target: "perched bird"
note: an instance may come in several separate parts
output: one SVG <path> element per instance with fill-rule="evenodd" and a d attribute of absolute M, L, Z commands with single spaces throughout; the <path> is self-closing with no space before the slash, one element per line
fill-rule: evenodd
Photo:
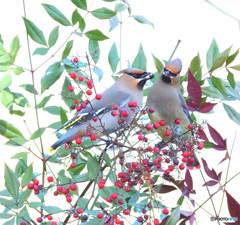
<path fill-rule="evenodd" d="M 60 139 L 49 148 L 50 153 L 64 143 L 67 143 L 78 138 L 86 137 L 89 132 L 99 137 L 106 135 L 128 125 L 134 118 L 135 114 L 139 111 L 142 104 L 143 96 L 143 88 L 147 80 L 151 79 L 155 76 L 152 73 L 146 72 L 142 70 L 133 68 L 128 68 L 117 73 L 123 75 L 118 79 L 116 83 L 106 90 L 101 94 L 101 100 L 94 99 L 88 104 L 86 108 L 82 110 L 75 116 L 56 131 L 56 132 L 64 128 L 70 128 Z M 129 106 L 129 102 L 134 102 L 135 106 L 134 108 Z M 114 114 L 116 115 L 112 114 L 114 105 L 117 109 Z M 97 120 L 93 121 L 93 117 L 97 118 Z"/>
<path fill-rule="evenodd" d="M 176 136 L 180 136 L 188 131 L 188 124 L 192 123 L 192 119 L 189 113 L 187 105 L 184 98 L 181 93 L 180 88 L 180 74 L 182 67 L 182 63 L 180 59 L 176 59 L 167 63 L 165 67 L 161 73 L 159 77 L 150 89 L 147 99 L 147 107 L 149 108 L 153 107 L 155 110 L 152 114 L 148 109 L 148 114 L 152 123 L 158 123 L 162 120 L 164 120 L 166 124 L 164 126 L 160 126 L 157 130 L 158 134 L 162 137 L 164 141 L 169 141 L 172 137 Z M 170 124 L 175 124 L 175 119 L 180 119 L 180 124 L 174 126 L 172 134 L 169 136 L 164 135 L 167 128 Z M 200 165 L 198 160 L 193 150 L 192 149 L 190 157 L 194 158 L 194 164 L 187 164 L 188 167 L 199 167 Z M 188 136 L 190 136 L 192 132 L 188 132 Z"/>

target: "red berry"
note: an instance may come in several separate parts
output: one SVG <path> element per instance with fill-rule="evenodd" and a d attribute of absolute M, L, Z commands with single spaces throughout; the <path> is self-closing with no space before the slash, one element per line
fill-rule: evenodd
<path fill-rule="evenodd" d="M 128 106 L 131 107 L 133 107 L 133 102 L 128 102 Z"/>
<path fill-rule="evenodd" d="M 80 82 L 84 80 L 84 77 L 80 76 L 79 75 L 78 79 Z"/>
<path fill-rule="evenodd" d="M 185 166 L 184 164 L 180 164 L 179 167 L 180 170 L 182 170 L 186 167 Z"/>
<path fill-rule="evenodd" d="M 86 83 L 88 86 L 92 85 L 93 83 L 93 81 L 91 80 L 87 80 Z"/>
<path fill-rule="evenodd" d="M 198 148 L 199 150 L 203 149 L 204 145 L 204 142 L 199 142 Z"/>
<path fill-rule="evenodd" d="M 119 199 L 118 202 L 120 205 L 124 204 L 124 200 L 123 199 Z"/>
<path fill-rule="evenodd" d="M 62 190 L 62 186 L 57 186 L 57 191 L 61 191 Z"/>
<path fill-rule="evenodd" d="M 204 128 L 203 130 L 203 127 L 199 126 L 198 131 L 203 132 Z"/>
<path fill-rule="evenodd" d="M 167 154 L 169 152 L 165 149 L 163 149 L 162 152 L 163 154 Z"/>
<path fill-rule="evenodd" d="M 129 215 L 130 211 L 128 209 L 124 209 L 123 212 L 124 215 Z"/>
<path fill-rule="evenodd" d="M 81 109 L 80 105 L 79 107 L 78 105 L 76 108 L 77 111 L 80 111 Z"/>
<path fill-rule="evenodd" d="M 72 79 L 76 79 L 77 75 L 77 73 L 76 72 L 72 72 L 71 71 L 70 76 Z"/>
<path fill-rule="evenodd" d="M 98 182 L 105 184 L 106 182 L 106 180 L 104 179 L 100 179 L 100 181 Z"/>
<path fill-rule="evenodd" d="M 181 121 L 178 117 L 175 121 L 176 124 L 180 124 L 181 122 Z"/>
<path fill-rule="evenodd" d="M 148 146 L 147 149 L 148 151 L 152 151 L 153 150 L 151 146 Z"/>
<path fill-rule="evenodd" d="M 137 107 L 138 105 L 138 103 L 137 102 L 133 102 L 132 105 L 132 107 Z"/>
<path fill-rule="evenodd" d="M 37 220 L 37 222 L 41 223 L 42 222 L 42 218 L 40 217 L 38 217 Z"/>
<path fill-rule="evenodd" d="M 160 124 L 158 123 L 154 123 L 153 127 L 156 129 L 158 129 L 160 126 Z"/>
<path fill-rule="evenodd" d="M 183 157 L 185 158 L 182 158 L 182 162 L 187 162 L 187 158 Z"/>
<path fill-rule="evenodd" d="M 188 124 L 188 129 L 191 130 L 193 129 L 193 125 L 192 124 Z"/>
<path fill-rule="evenodd" d="M 137 221 L 138 219 L 138 222 L 142 223 L 143 222 L 143 218 L 142 217 L 138 217 Z"/>
<path fill-rule="evenodd" d="M 26 225 L 28 224 L 24 221 L 23 221 L 19 224 L 22 225 Z"/>
<path fill-rule="evenodd" d="M 151 130 L 152 129 L 152 125 L 151 124 L 147 124 L 146 127 L 147 130 Z"/>
<path fill-rule="evenodd" d="M 103 215 L 104 214 L 101 213 L 97 214 L 97 217 L 100 219 L 104 218 L 103 217 Z"/>
<path fill-rule="evenodd" d="M 166 158 L 165 161 L 166 163 L 170 163 L 170 159 L 168 158 Z"/>
<path fill-rule="evenodd" d="M 124 172 L 120 172 L 118 175 L 119 178 L 123 178 L 125 175 L 125 173 Z"/>
<path fill-rule="evenodd" d="M 143 135 L 139 134 L 141 135 L 138 135 L 138 140 L 140 141 L 144 139 Z"/>
<path fill-rule="evenodd" d="M 56 222 L 52 222 L 51 225 L 57 225 L 57 223 Z"/>
<path fill-rule="evenodd" d="M 160 162 L 162 161 L 162 157 L 158 157 L 157 161 Z M 165 149 L 164 148 L 164 150 L 165 150 Z"/>
<path fill-rule="evenodd" d="M 67 188 L 62 188 L 61 192 L 62 194 L 66 194 L 70 192 L 69 191 Z"/>
<path fill-rule="evenodd" d="M 121 221 L 118 219 L 117 218 L 114 222 L 117 224 L 121 224 Z"/>
<path fill-rule="evenodd" d="M 112 199 L 117 199 L 118 198 L 118 194 L 116 193 L 114 193 L 111 195 Z"/>
<path fill-rule="evenodd" d="M 77 190 L 77 185 L 75 184 L 71 184 L 69 188 L 73 191 Z"/>
<path fill-rule="evenodd" d="M 118 105 L 114 105 L 113 108 L 115 110 L 119 109 L 118 108 Z"/>
<path fill-rule="evenodd" d="M 170 136 L 171 134 L 172 133 L 168 130 L 166 130 L 164 134 L 166 136 Z"/>
<path fill-rule="evenodd" d="M 107 202 L 111 203 L 112 202 L 112 198 L 111 197 L 107 197 L 106 200 Z"/>
<path fill-rule="evenodd" d="M 81 144 L 82 143 L 82 139 L 78 137 L 78 138 L 75 139 L 75 143 L 77 144 Z"/>
<path fill-rule="evenodd" d="M 97 100 L 101 100 L 102 99 L 102 95 L 101 94 L 97 94 L 96 97 Z"/>
<path fill-rule="evenodd" d="M 97 136 L 93 134 L 91 136 L 91 140 L 95 141 L 97 138 Z"/>
<path fill-rule="evenodd" d="M 125 192 L 130 192 L 131 190 L 131 188 L 129 187 L 125 187 Z"/>
<path fill-rule="evenodd" d="M 77 211 L 78 214 L 80 214 L 84 211 L 80 208 L 78 208 Z"/>
<path fill-rule="evenodd" d="M 74 88 L 73 86 L 69 86 L 68 88 L 69 92 L 73 92 Z"/>
<path fill-rule="evenodd" d="M 33 182 L 34 185 L 38 185 L 39 184 L 39 180 L 35 179 Z"/>
<path fill-rule="evenodd" d="M 78 218 L 78 214 L 74 213 L 73 216 L 74 218 Z"/>
<path fill-rule="evenodd" d="M 195 159 L 193 158 L 188 158 L 187 163 L 191 165 L 193 165 L 195 163 Z"/>
<path fill-rule="evenodd" d="M 58 196 L 59 192 L 58 194 L 58 191 L 54 191 L 53 195 L 54 194 L 56 196 Z"/>
<path fill-rule="evenodd" d="M 91 135 L 92 135 L 90 131 L 87 131 L 86 133 L 89 138 Z"/>
<path fill-rule="evenodd" d="M 148 165 L 149 160 L 147 159 L 143 159 L 142 162 L 143 165 Z"/>
<path fill-rule="evenodd" d="M 166 208 L 164 208 L 162 212 L 163 212 L 163 214 L 167 215 L 169 212 L 170 211 Z"/>
<path fill-rule="evenodd" d="M 68 150 L 70 149 L 70 145 L 69 144 L 65 144 L 65 149 Z"/>
<path fill-rule="evenodd" d="M 183 152 L 182 155 L 184 157 L 188 157 L 188 152 Z"/>
<path fill-rule="evenodd" d="M 138 165 L 138 163 L 137 162 L 133 162 L 132 165 L 133 167 L 137 167 Z"/>
<path fill-rule="evenodd" d="M 87 90 L 86 93 L 87 95 L 91 95 L 92 93 L 92 91 L 91 90 Z"/>
<path fill-rule="evenodd" d="M 163 126 L 167 123 L 163 120 L 162 120 L 159 122 L 160 126 Z"/>
<path fill-rule="evenodd" d="M 66 200 L 66 201 L 70 203 L 71 201 L 72 203 L 72 198 L 71 197 L 67 197 Z"/>
<path fill-rule="evenodd" d="M 168 169 L 163 172 L 167 175 L 169 175 L 170 174 L 170 170 Z"/>
<path fill-rule="evenodd" d="M 156 110 L 152 107 L 150 107 L 149 110 L 150 113 L 154 113 L 155 111 Z"/>
<path fill-rule="evenodd" d="M 168 166 L 170 167 L 168 167 L 170 171 L 173 171 L 174 170 L 174 166 L 170 165 Z"/>
<path fill-rule="evenodd" d="M 153 150 L 154 153 L 156 153 L 160 150 L 159 149 L 158 147 L 154 147 Z"/>
<path fill-rule="evenodd" d="M 53 182 L 54 178 L 51 176 L 50 176 L 47 178 L 48 182 Z"/>
<path fill-rule="evenodd" d="M 117 111 L 112 111 L 111 114 L 112 116 L 116 116 L 117 115 Z"/>
<path fill-rule="evenodd" d="M 53 219 L 52 215 L 49 215 L 47 216 L 48 220 L 52 220 Z"/>
<path fill-rule="evenodd" d="M 159 219 L 154 219 L 154 225 L 159 225 L 160 223 L 159 224 Z"/>
<path fill-rule="evenodd" d="M 28 189 L 32 190 L 34 188 L 34 184 L 33 183 L 29 183 L 27 186 Z"/>
<path fill-rule="evenodd" d="M 76 166 L 76 164 L 75 163 L 71 163 L 70 167 L 73 168 L 77 167 Z"/>
<path fill-rule="evenodd" d="M 76 56 L 73 60 L 74 63 L 77 63 L 78 62 L 78 58 Z"/>
<path fill-rule="evenodd" d="M 104 183 L 99 183 L 98 185 L 99 189 L 103 189 L 105 185 Z"/>
<path fill-rule="evenodd" d="M 128 117 L 129 116 L 129 112 L 126 110 L 128 109 L 122 108 L 120 114 L 122 117 Z"/>

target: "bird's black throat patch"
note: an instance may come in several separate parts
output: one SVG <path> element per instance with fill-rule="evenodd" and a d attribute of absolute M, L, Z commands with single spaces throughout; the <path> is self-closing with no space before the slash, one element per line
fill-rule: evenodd
<path fill-rule="evenodd" d="M 162 77 L 161 77 L 163 82 L 169 84 L 171 83 L 171 78 L 170 77 L 163 74 Z"/>

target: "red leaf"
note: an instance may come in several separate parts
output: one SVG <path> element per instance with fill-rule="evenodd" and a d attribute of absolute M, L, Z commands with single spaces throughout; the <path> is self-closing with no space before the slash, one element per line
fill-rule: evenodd
<path fill-rule="evenodd" d="M 169 185 L 162 185 L 162 186 L 159 192 L 157 193 L 166 193 L 170 192 L 177 189 L 176 188 L 176 187 Z"/>
<path fill-rule="evenodd" d="M 190 225 L 193 225 L 194 221 L 194 214 L 190 217 L 189 221 Z"/>
<path fill-rule="evenodd" d="M 214 185 L 218 184 L 218 182 L 213 180 L 209 181 L 207 181 L 207 182 L 202 185 L 204 186 L 216 186 Z"/>
<path fill-rule="evenodd" d="M 196 78 L 193 76 L 189 68 L 188 70 L 188 85 L 187 87 L 188 93 L 191 99 L 193 104 L 194 104 L 195 108 L 199 108 L 199 106 L 201 102 L 201 97 L 202 93 L 200 85 Z"/>
<path fill-rule="evenodd" d="M 199 138 L 205 141 L 209 142 L 209 140 L 206 135 L 204 131 L 198 131 Z"/>
<path fill-rule="evenodd" d="M 219 133 L 212 127 L 208 124 L 208 128 L 211 136 L 213 140 L 218 144 L 212 148 L 215 148 L 213 149 L 220 150 L 225 150 L 227 149 L 226 142 L 226 138 L 224 141 L 223 139 Z"/>
<path fill-rule="evenodd" d="M 164 218 L 160 224 L 161 225 L 166 225 L 167 219 L 168 221 L 169 216 L 168 216 Z"/>
<path fill-rule="evenodd" d="M 199 110 L 200 112 L 205 113 L 209 112 L 217 103 L 213 103 L 205 102 L 206 103 L 202 103 Z"/>
<path fill-rule="evenodd" d="M 197 108 L 194 103 L 189 101 L 186 101 L 188 108 L 189 111 L 197 111 L 198 110 L 198 106 Z"/>
<path fill-rule="evenodd" d="M 238 224 L 240 221 L 240 204 L 226 191 L 225 191 L 226 193 L 228 205 L 229 212 L 232 218 L 233 217 L 237 217 L 238 219 Z"/>
<path fill-rule="evenodd" d="M 210 170 L 205 160 L 202 158 L 202 162 L 203 162 L 204 169 L 207 175 L 211 178 L 218 181 L 218 177 L 214 169 Z"/>
<path fill-rule="evenodd" d="M 192 188 L 193 190 L 193 183 L 191 175 L 189 171 L 190 170 L 186 170 L 185 179 L 187 186 L 191 192 Z"/>
<path fill-rule="evenodd" d="M 221 160 L 219 164 L 220 164 L 231 157 L 229 155 L 228 152 L 229 151 L 227 151 L 224 158 Z"/>

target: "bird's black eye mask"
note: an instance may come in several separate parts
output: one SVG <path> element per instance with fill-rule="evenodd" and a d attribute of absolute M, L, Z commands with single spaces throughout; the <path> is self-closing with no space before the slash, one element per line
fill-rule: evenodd
<path fill-rule="evenodd" d="M 149 76 L 148 80 L 149 79 L 152 79 L 154 76 L 154 74 L 149 72 L 145 72 L 141 74 L 129 73 L 128 72 L 129 75 L 136 79 L 141 79 L 146 77 Z"/>
<path fill-rule="evenodd" d="M 164 67 L 164 71 L 163 75 L 167 77 L 176 77 L 180 72 L 180 71 L 177 73 L 173 73 L 165 68 Z"/>

